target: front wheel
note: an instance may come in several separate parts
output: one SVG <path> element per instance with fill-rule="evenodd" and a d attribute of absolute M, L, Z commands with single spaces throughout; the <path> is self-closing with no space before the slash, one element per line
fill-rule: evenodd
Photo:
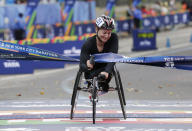
<path fill-rule="evenodd" d="M 95 76 L 93 79 L 93 84 L 92 97 L 92 104 L 93 108 L 92 106 L 93 110 L 93 113 L 92 111 L 93 115 L 92 118 L 93 116 L 93 124 L 95 124 L 96 114 L 96 107 L 97 97 L 96 99 L 97 95 L 96 92 L 97 94 L 97 79 Z"/>

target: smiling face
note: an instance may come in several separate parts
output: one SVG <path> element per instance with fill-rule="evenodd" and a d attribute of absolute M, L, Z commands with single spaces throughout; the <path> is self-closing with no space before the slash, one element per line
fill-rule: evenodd
<path fill-rule="evenodd" d="M 109 39 L 111 36 L 112 30 L 102 29 L 103 28 L 99 29 L 98 34 L 99 39 L 100 38 L 103 43 L 106 43 Z M 97 30 L 98 30 L 98 29 L 97 28 Z"/>

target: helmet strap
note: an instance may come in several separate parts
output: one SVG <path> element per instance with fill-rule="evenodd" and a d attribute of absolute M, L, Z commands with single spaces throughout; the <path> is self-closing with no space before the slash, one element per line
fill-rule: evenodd
<path fill-rule="evenodd" d="M 96 36 L 101 43 L 103 43 L 103 42 L 99 36 L 98 35 L 99 27 L 97 33 L 96 31 Z"/>

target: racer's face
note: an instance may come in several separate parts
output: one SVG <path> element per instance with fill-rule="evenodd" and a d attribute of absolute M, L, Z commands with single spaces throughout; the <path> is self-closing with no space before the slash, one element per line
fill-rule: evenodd
<path fill-rule="evenodd" d="M 103 41 L 101 42 L 105 42 L 104 43 L 108 41 L 111 36 L 112 30 L 103 29 L 99 29 L 98 34 L 99 38 Z"/>

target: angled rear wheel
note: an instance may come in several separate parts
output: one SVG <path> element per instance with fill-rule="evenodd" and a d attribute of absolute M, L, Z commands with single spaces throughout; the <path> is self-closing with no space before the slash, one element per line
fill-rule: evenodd
<path fill-rule="evenodd" d="M 81 82 L 82 76 L 82 72 L 79 71 L 77 74 L 74 86 L 73 91 L 72 97 L 71 100 L 71 108 L 70 119 L 73 119 L 73 117 L 76 105 L 79 93 L 79 87 Z"/>

